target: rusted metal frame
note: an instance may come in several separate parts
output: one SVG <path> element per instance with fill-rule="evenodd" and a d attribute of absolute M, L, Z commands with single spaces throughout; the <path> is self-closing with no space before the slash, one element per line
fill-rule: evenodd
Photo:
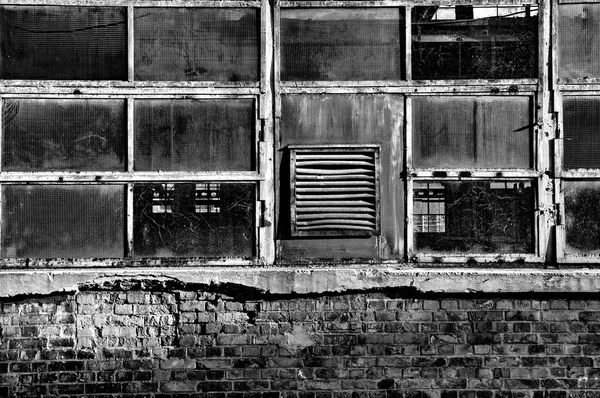
<path fill-rule="evenodd" d="M 134 7 L 130 5 L 127 8 L 127 55 L 128 77 L 128 82 L 130 83 L 134 81 L 134 69 L 135 65 L 134 52 L 135 45 L 134 32 Z"/>
<path fill-rule="evenodd" d="M 258 157 L 262 162 L 258 170 L 263 179 L 258 182 L 257 193 L 259 201 L 259 220 L 256 247 L 257 258 L 264 264 L 273 264 L 275 260 L 274 224 L 275 200 L 274 158 L 273 89 L 272 73 L 273 69 L 273 25 L 272 10 L 269 0 L 261 0 L 261 94 L 259 98 L 259 120 L 261 131 L 259 146 Z"/>
<path fill-rule="evenodd" d="M 414 169 L 407 164 L 409 172 L 413 178 L 422 178 L 438 180 L 443 180 L 447 178 L 458 178 L 462 179 L 471 178 L 477 179 L 484 178 L 500 179 L 505 178 L 518 178 L 522 177 L 527 178 L 537 178 L 541 177 L 543 173 L 539 171 L 530 169 L 470 169 L 467 167 L 463 168 L 445 169 L 447 168 L 424 169 Z M 444 173 L 443 177 L 439 176 Z"/>
<path fill-rule="evenodd" d="M 81 272 L 85 269 L 100 268 L 107 271 L 112 268 L 120 268 L 119 274 L 122 275 L 123 267 L 132 268 L 144 268 L 147 275 L 147 269 L 151 269 L 150 273 L 158 271 L 158 267 L 184 267 L 217 266 L 230 267 L 260 265 L 256 260 L 222 258 L 223 259 L 209 259 L 189 257 L 176 257 L 164 258 L 141 257 L 137 258 L 106 258 L 102 259 L 92 258 L 53 258 L 49 259 L 41 258 L 1 258 L 2 268 L 11 269 L 18 272 L 25 268 L 29 270 L 51 269 L 58 270 L 62 273 L 66 271 L 71 272 Z M 166 270 L 163 268 L 161 272 Z"/>
<path fill-rule="evenodd" d="M 355 81 L 285 81 L 281 82 L 281 86 L 286 89 L 297 88 L 330 87 L 383 87 L 392 86 L 425 88 L 436 87 L 449 87 L 453 88 L 458 87 L 501 87 L 506 86 L 507 88 L 511 87 L 513 91 L 519 87 L 532 86 L 537 86 L 538 79 L 500 79 L 496 80 L 476 79 L 448 80 L 416 80 L 412 81 L 400 80 Z"/>
<path fill-rule="evenodd" d="M 281 63 L 281 13 L 279 1 L 275 0 L 273 8 L 273 74 L 274 82 L 273 80 L 274 94 L 274 118 L 281 118 L 281 96 L 283 87 L 280 79 Z M 278 137 L 278 123 L 275 123 L 275 133 Z"/>
<path fill-rule="evenodd" d="M 412 253 L 410 256 L 410 261 L 417 263 L 437 263 L 444 264 L 459 263 L 468 264 L 473 262 L 486 264 L 487 263 L 509 263 L 513 262 L 519 265 L 525 263 L 542 263 L 544 260 L 535 254 L 525 253 L 521 254 L 517 253 L 495 253 L 491 254 L 481 253 L 463 254 L 465 253 L 458 254 L 443 252 L 437 253 Z"/>
<path fill-rule="evenodd" d="M 134 117 L 134 97 L 130 96 L 126 98 L 127 108 L 126 116 L 127 126 L 126 130 L 127 132 L 127 166 L 126 170 L 129 174 L 134 172 L 134 126 L 135 122 Z"/>
<path fill-rule="evenodd" d="M 558 3 L 561 4 L 581 4 L 592 3 L 596 3 L 599 1 L 595 0 L 558 0 Z"/>
<path fill-rule="evenodd" d="M 404 177 L 405 191 L 405 218 L 404 222 L 405 228 L 405 255 L 410 259 L 409 253 L 414 252 L 414 237 L 413 232 L 414 228 L 413 217 L 413 181 L 410 173 L 406 172 Z M 412 168 L 413 125 L 412 110 L 412 96 L 405 96 L 405 141 L 404 145 L 405 163 L 406 171 Z M 400 181 L 403 176 L 398 176 Z"/>
<path fill-rule="evenodd" d="M 57 172 L 4 172 L 0 173 L 0 183 L 48 183 L 52 184 L 69 183 L 83 183 L 104 184 L 138 182 L 179 182 L 202 181 L 243 181 L 256 182 L 261 181 L 265 178 L 256 172 L 225 172 L 221 171 L 201 172 L 97 172 L 59 171 Z"/>
<path fill-rule="evenodd" d="M 226 88 L 192 87 L 187 88 L 179 87 L 95 87 L 84 88 L 49 86 L 44 86 L 44 82 L 40 81 L 40 87 L 28 87 L 2 86 L 0 81 L 0 95 L 8 96 L 11 95 L 34 98 L 50 97 L 59 95 L 63 98 L 70 98 L 74 99 L 89 96 L 108 98 L 114 98 L 132 95 L 144 96 L 148 98 L 169 96 L 173 97 L 180 96 L 184 96 L 191 99 L 204 97 L 208 98 L 216 96 L 229 96 L 232 98 L 242 96 L 255 96 L 260 94 L 259 88 Z"/>
<path fill-rule="evenodd" d="M 195 0 L 185 1 L 187 0 L 177 0 L 169 1 L 161 0 L 157 1 L 145 0 L 53 0 L 3 0 L 1 4 L 8 5 L 41 5 L 64 6 L 91 6 L 96 7 L 100 6 L 123 7 L 133 6 L 134 7 L 179 7 L 177 8 L 186 7 L 220 8 L 231 7 L 261 7 L 260 1 L 233 1 L 223 0 L 217 1 Z"/>
<path fill-rule="evenodd" d="M 576 79 L 569 79 L 568 78 L 569 82 L 565 82 L 566 79 L 558 78 L 557 81 L 556 90 L 565 92 L 572 91 L 587 91 L 600 92 L 600 78 Z"/>
<path fill-rule="evenodd" d="M 15 80 L 0 79 L 0 86 L 4 88 L 20 87 L 25 88 L 29 87 L 34 88 L 73 88 L 82 89 L 105 88 L 117 89 L 130 88 L 128 89 L 141 88 L 155 89 L 162 88 L 168 88 L 176 90 L 185 88 L 187 89 L 206 88 L 204 89 L 257 88 L 261 84 L 257 81 L 226 82 L 216 81 L 143 81 L 107 80 L 103 81 L 83 80 Z"/>
<path fill-rule="evenodd" d="M 393 0 L 375 1 L 358 1 L 346 0 L 344 1 L 280 1 L 281 7 L 287 8 L 288 7 L 350 7 L 354 8 L 363 7 L 389 7 L 406 6 L 410 5 L 415 6 L 443 6 L 466 5 L 473 5 L 473 0 L 457 0 L 427 1 Z M 526 0 L 522 1 L 516 0 L 504 0 L 500 1 L 488 0 L 478 0 L 476 6 L 505 6 L 528 5 L 537 5 L 537 0 Z"/>
<path fill-rule="evenodd" d="M 516 96 L 531 95 L 537 93 L 537 85 L 530 85 L 526 86 L 489 86 L 434 86 L 430 87 L 400 86 L 362 87 L 358 86 L 350 87 L 335 87 L 331 86 L 325 87 L 280 87 L 279 94 L 384 94 L 405 94 L 439 96 L 450 95 L 471 95 L 476 94 L 490 96 Z"/>

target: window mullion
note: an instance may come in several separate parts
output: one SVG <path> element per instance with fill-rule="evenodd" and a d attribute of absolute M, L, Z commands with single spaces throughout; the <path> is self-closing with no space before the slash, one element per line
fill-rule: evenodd
<path fill-rule="evenodd" d="M 134 80 L 134 6 L 127 6 L 127 40 L 128 62 L 128 81 L 131 82 Z"/>
<path fill-rule="evenodd" d="M 412 79 L 412 55 L 411 51 L 412 33 L 412 6 L 406 6 L 404 18 L 405 22 L 404 28 L 405 36 L 405 80 L 410 82 Z"/>

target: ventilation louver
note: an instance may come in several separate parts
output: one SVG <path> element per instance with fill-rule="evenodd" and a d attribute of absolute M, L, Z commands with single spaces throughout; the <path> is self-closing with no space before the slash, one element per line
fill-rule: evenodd
<path fill-rule="evenodd" d="M 293 236 L 369 236 L 379 234 L 379 147 L 372 145 L 362 145 L 360 146 L 290 146 L 291 188 L 291 230 Z"/>

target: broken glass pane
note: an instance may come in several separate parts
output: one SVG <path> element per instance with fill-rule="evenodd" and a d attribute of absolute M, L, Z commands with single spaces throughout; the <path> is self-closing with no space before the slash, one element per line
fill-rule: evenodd
<path fill-rule="evenodd" d="M 418 168 L 531 168 L 532 150 L 532 106 L 530 97 L 455 97 L 413 97 L 413 167 Z"/>
<path fill-rule="evenodd" d="M 93 258 L 97 257 L 112 258 L 124 256 L 124 185 L 45 185 L 41 186 L 29 185 L 3 185 L 2 190 L 2 256 L 13 258 Z"/>
<path fill-rule="evenodd" d="M 111 80 L 127 80 L 127 55 L 126 8 L 119 7 L 23 6 L 6 6 L 0 6 L 0 39 L 2 43 L 0 47 L 0 79 Z"/>
<path fill-rule="evenodd" d="M 321 8 L 309 9 L 281 9 L 282 70 L 281 78 L 285 80 L 402 80 L 402 65 L 404 61 L 401 54 L 401 49 L 403 26 L 403 16 L 400 8 L 343 9 Z"/>
<path fill-rule="evenodd" d="M 126 136 L 125 105 L 123 100 L 66 100 L 44 99 L 5 100 L 2 108 L 3 124 L 3 171 L 77 170 L 123 171 L 126 153 Z"/>
<path fill-rule="evenodd" d="M 600 254 L 600 182 L 594 181 L 565 181 L 564 186 L 565 208 L 566 218 L 565 222 L 566 236 L 566 243 L 565 252 L 568 254 L 577 254 L 581 253 L 590 254 Z"/>
<path fill-rule="evenodd" d="M 412 16 L 412 79 L 453 79 L 480 78 L 489 79 L 512 78 L 529 78 L 537 76 L 538 38 L 537 31 L 538 27 L 537 6 L 514 6 L 490 7 L 456 6 L 447 7 L 429 6 L 413 7 Z"/>
<path fill-rule="evenodd" d="M 257 9 L 215 8 L 136 8 L 134 26 L 135 48 L 135 80 L 186 81 L 256 81 L 259 77 L 259 30 Z"/>
<path fill-rule="evenodd" d="M 254 105 L 252 99 L 230 99 L 220 100 L 137 100 L 135 108 L 135 170 L 156 170 L 205 171 L 219 170 L 226 171 L 250 171 L 254 169 L 255 127 Z"/>
<path fill-rule="evenodd" d="M 253 184 L 235 183 L 205 183 L 147 184 L 134 184 L 134 251 L 136 257 L 250 257 L 254 256 L 255 234 L 255 188 Z"/>
<path fill-rule="evenodd" d="M 600 97 L 589 97 L 564 97 L 563 102 L 564 117 L 563 115 L 564 139 L 563 143 L 564 151 L 564 169 L 595 168 L 600 168 L 600 121 Z"/>
<path fill-rule="evenodd" d="M 559 14 L 557 26 L 558 30 L 558 43 L 559 77 L 568 78 L 600 77 L 600 4 L 585 3 L 587 4 L 560 4 L 558 8 Z"/>
<path fill-rule="evenodd" d="M 414 216 L 414 245 L 419 252 L 499 253 L 532 253 L 534 246 L 533 235 L 534 217 L 534 192 L 531 182 L 485 181 L 459 182 L 455 180 L 441 182 L 415 182 L 414 187 L 413 212 Z"/>

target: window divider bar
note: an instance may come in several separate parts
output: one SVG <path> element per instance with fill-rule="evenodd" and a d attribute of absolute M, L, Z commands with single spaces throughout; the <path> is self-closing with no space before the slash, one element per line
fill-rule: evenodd
<path fill-rule="evenodd" d="M 134 183 L 128 183 L 126 187 L 126 239 L 126 248 L 127 252 L 124 256 L 129 258 L 133 257 L 134 252 L 133 251 L 134 217 L 134 193 L 133 195 Z"/>
<path fill-rule="evenodd" d="M 412 46 L 412 6 L 406 6 L 404 9 L 405 14 L 404 18 L 405 22 L 404 30 L 405 34 L 405 77 L 404 75 L 405 80 L 409 82 L 412 81 L 412 54 L 411 50 Z"/>
<path fill-rule="evenodd" d="M 406 234 L 405 238 L 406 246 L 406 255 L 408 258 L 408 262 L 412 261 L 412 256 L 414 253 L 414 225 L 413 214 L 414 186 L 412 178 L 409 176 L 407 176 L 406 181 L 406 201 L 405 205 L 406 211 L 405 223 L 406 227 Z"/>
<path fill-rule="evenodd" d="M 4 106 L 5 100 L 4 98 L 0 98 L 0 172 L 4 171 L 3 170 L 3 163 L 4 143 Z M 0 220 L 0 225 L 1 223 L 1 218 Z"/>
<path fill-rule="evenodd" d="M 134 115 L 134 98 L 131 96 L 127 98 L 127 129 L 126 127 L 127 135 L 127 172 L 131 174 L 134 170 L 134 122 L 135 124 Z"/>
<path fill-rule="evenodd" d="M 127 40 L 128 62 L 128 81 L 133 83 L 134 79 L 134 43 L 134 6 L 127 6 Z"/>

